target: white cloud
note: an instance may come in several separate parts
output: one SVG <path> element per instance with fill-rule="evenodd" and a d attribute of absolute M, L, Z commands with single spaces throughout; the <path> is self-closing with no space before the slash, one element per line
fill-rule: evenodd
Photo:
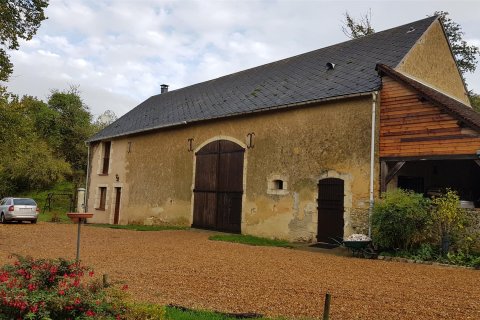
<path fill-rule="evenodd" d="M 15 69 L 8 88 L 18 94 L 32 94 L 44 99 L 52 88 L 64 89 L 71 84 L 80 85 L 82 96 L 94 114 L 100 114 L 110 108 L 120 116 L 150 96 L 159 93 L 161 83 L 169 84 L 171 90 L 347 40 L 341 30 L 341 20 L 346 9 L 356 18 L 371 8 L 373 23 L 377 31 L 423 18 L 437 10 L 449 11 L 453 19 L 462 25 L 466 39 L 479 46 L 480 32 L 477 21 L 480 4 L 475 2 L 399 1 L 372 2 L 356 1 L 270 0 L 230 1 L 222 0 L 199 1 L 187 0 L 169 1 L 147 0 L 52 0 L 47 10 L 48 18 L 32 41 L 22 43 L 20 50 L 11 53 Z M 478 73 L 466 76 L 470 87 L 480 93 L 480 77 Z"/>

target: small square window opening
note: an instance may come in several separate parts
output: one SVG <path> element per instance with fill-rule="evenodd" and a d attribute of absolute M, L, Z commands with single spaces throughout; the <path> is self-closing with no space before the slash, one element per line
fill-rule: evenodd
<path fill-rule="evenodd" d="M 276 190 L 283 190 L 284 188 L 284 184 L 283 180 L 274 180 L 273 183 L 273 189 Z"/>

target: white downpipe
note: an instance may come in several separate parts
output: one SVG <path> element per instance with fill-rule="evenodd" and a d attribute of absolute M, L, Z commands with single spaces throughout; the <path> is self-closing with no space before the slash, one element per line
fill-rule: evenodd
<path fill-rule="evenodd" d="M 370 180 L 369 203 L 368 226 L 368 236 L 371 237 L 371 219 L 373 210 L 374 202 L 374 176 L 375 154 L 375 141 L 376 119 L 376 105 L 378 92 L 374 91 L 372 94 L 372 116 L 371 123 L 372 121 L 371 137 L 370 170 Z"/>
<path fill-rule="evenodd" d="M 90 143 L 87 142 L 87 168 L 85 185 L 84 202 L 84 212 L 88 212 L 88 200 L 89 182 L 89 177 L 90 159 Z"/>

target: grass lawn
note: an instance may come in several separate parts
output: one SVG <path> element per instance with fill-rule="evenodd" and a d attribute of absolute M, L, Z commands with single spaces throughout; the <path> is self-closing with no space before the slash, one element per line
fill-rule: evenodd
<path fill-rule="evenodd" d="M 289 248 L 293 248 L 293 245 L 287 241 L 283 240 L 275 240 L 248 235 L 234 234 L 220 234 L 214 235 L 209 237 L 209 240 L 231 242 L 244 244 L 256 246 L 271 246 Z"/>
<path fill-rule="evenodd" d="M 166 307 L 166 318 L 170 320 L 231 320 L 246 319 L 247 317 L 233 316 L 229 316 L 224 314 L 209 311 L 187 310 L 183 310 L 178 308 L 172 307 Z M 248 317 L 251 319 L 264 320 L 268 320 L 269 318 Z"/>
<path fill-rule="evenodd" d="M 60 195 L 58 194 L 71 194 L 73 197 L 74 189 L 74 185 L 70 182 L 63 181 L 57 184 L 48 190 L 36 191 L 31 191 L 19 194 L 18 197 L 25 197 L 34 199 L 37 203 L 40 210 L 40 214 L 38 217 L 38 221 L 53 222 L 51 221 L 64 222 L 71 222 L 66 213 L 71 211 L 70 204 L 70 196 Z M 51 208 L 44 211 L 47 199 L 49 193 L 53 193 L 55 194 L 51 202 Z"/>
<path fill-rule="evenodd" d="M 153 231 L 174 230 L 186 230 L 190 228 L 181 226 L 157 225 L 122 225 L 102 224 L 87 224 L 87 226 L 99 227 L 117 229 L 133 230 L 138 231 Z"/>

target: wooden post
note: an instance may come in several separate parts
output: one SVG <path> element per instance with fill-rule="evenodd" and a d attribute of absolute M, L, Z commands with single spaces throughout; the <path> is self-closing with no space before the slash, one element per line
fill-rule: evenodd
<path fill-rule="evenodd" d="M 108 275 L 109 274 L 103 274 L 102 280 L 103 284 L 103 287 L 106 288 L 109 286 Z"/>
<path fill-rule="evenodd" d="M 329 320 L 330 304 L 331 299 L 331 295 L 327 292 L 325 296 L 325 300 L 323 314 L 323 320 Z"/>
<path fill-rule="evenodd" d="M 388 166 L 386 162 L 387 161 L 381 161 L 380 174 L 381 177 L 380 182 L 380 192 L 382 193 L 386 191 L 386 188 L 387 184 L 386 179 L 388 172 Z"/>

